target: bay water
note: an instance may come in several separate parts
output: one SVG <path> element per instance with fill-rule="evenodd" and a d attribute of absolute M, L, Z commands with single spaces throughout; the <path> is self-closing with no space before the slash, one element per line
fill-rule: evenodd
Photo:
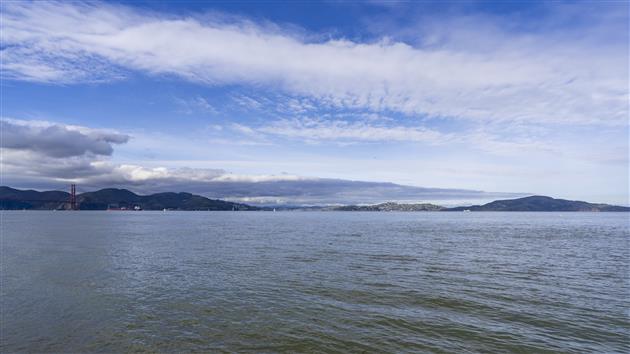
<path fill-rule="evenodd" d="M 460 213 L 442 212 L 388 213 L 364 212 L 97 212 L 2 211 L 1 217 L 0 258 L 1 281 L 0 352 L 466 352 L 558 352 L 577 353 L 630 352 L 630 230 L 628 213 Z"/>

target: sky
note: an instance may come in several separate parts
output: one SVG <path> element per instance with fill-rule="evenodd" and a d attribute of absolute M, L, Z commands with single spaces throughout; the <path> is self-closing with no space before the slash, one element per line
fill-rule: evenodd
<path fill-rule="evenodd" d="M 454 1 L 450 2 L 346 1 L 224 1 L 42 2 L 4 1 L 0 5 L 1 184 L 19 188 L 64 189 L 76 182 L 80 192 L 106 187 L 128 188 L 139 193 L 183 191 L 254 204 L 339 204 L 396 201 L 459 205 L 534 194 L 570 199 L 629 205 L 629 3 L 625 1 L 572 2 L 554 1 L 538 2 Z"/>

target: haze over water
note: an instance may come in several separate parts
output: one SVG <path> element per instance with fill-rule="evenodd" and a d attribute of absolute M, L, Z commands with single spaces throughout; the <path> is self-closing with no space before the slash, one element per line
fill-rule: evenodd
<path fill-rule="evenodd" d="M 217 212 L 2 212 L 1 262 L 2 268 L 2 352 L 237 351 L 272 352 L 408 352 L 515 351 L 526 352 L 630 352 L 629 296 L 630 232 L 628 213 L 487 213 Z"/>

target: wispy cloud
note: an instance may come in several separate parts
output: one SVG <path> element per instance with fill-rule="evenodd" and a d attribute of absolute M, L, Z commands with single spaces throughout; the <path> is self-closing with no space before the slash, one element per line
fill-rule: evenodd
<path fill-rule="evenodd" d="M 242 124 L 231 124 L 230 128 L 235 132 L 257 139 L 252 141 L 266 142 L 279 138 L 295 140 L 310 144 L 331 143 L 339 145 L 381 143 L 416 143 L 422 146 L 448 146 L 464 149 L 480 151 L 494 155 L 511 156 L 520 156 L 525 150 L 529 153 L 544 153 L 551 154 L 558 153 L 557 149 L 547 142 L 538 134 L 528 128 L 521 127 L 521 132 L 512 132 L 508 135 L 502 134 L 495 128 L 480 128 L 445 132 L 425 127 L 417 123 L 403 125 L 385 118 L 360 116 L 358 120 L 329 119 L 302 117 L 298 118 L 270 120 L 258 125 L 247 126 Z"/>
<path fill-rule="evenodd" d="M 350 122 L 343 120 L 327 120 L 312 118 L 279 119 L 259 128 L 261 132 L 272 135 L 309 141 L 364 142 L 401 142 L 408 141 L 435 144 L 446 143 L 451 137 L 447 134 L 443 134 L 437 131 L 422 127 L 392 126 L 382 125 L 365 122 Z"/>
<path fill-rule="evenodd" d="M 258 25 L 246 20 L 219 21 L 211 17 L 178 17 L 142 12 L 133 8 L 100 3 L 50 2 L 4 2 L 2 6 L 2 75 L 7 78 L 56 83 L 66 83 L 121 78 L 126 70 L 136 70 L 151 75 L 174 75 L 184 79 L 209 85 L 246 84 L 273 88 L 292 95 L 314 99 L 320 104 L 379 111 L 390 110 L 406 114 L 488 121 L 513 121 L 621 125 L 627 125 L 628 105 L 627 41 L 608 41 L 604 17 L 588 34 L 568 32 L 518 34 L 503 32 L 500 26 L 483 26 L 483 33 L 475 32 L 473 25 L 464 42 L 458 36 L 444 36 L 429 45 L 413 45 L 385 38 L 376 42 L 362 43 L 340 38 L 322 41 L 275 27 Z M 469 45 L 479 42 L 493 45 Z"/>
<path fill-rule="evenodd" d="M 195 96 L 190 98 L 181 98 L 175 97 L 174 100 L 179 108 L 179 112 L 186 114 L 202 113 L 203 114 L 217 114 L 218 112 L 214 106 L 209 103 L 207 99 L 201 96 Z"/>

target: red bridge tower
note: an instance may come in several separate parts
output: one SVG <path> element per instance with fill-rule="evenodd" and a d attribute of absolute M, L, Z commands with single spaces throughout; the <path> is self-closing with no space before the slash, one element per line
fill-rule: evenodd
<path fill-rule="evenodd" d="M 76 191 L 76 184 L 71 184 L 70 187 L 70 209 L 73 210 L 78 210 L 77 206 Z"/>

